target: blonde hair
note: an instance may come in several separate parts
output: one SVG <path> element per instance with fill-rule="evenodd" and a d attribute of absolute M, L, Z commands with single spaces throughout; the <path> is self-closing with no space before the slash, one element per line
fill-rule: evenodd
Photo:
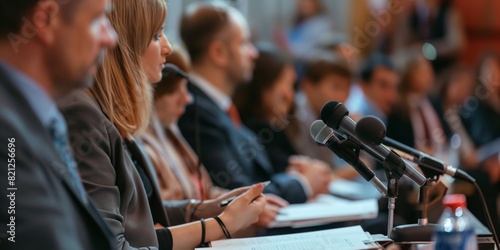
<path fill-rule="evenodd" d="M 89 90 L 106 113 L 123 138 L 131 138 L 138 135 L 147 128 L 152 104 L 152 88 L 143 70 L 142 57 L 156 33 L 160 32 L 166 17 L 166 5 L 164 0 L 113 0 L 114 8 L 109 17 L 111 24 L 119 35 L 117 46 L 107 51 L 100 66 L 95 74 L 95 83 Z"/>

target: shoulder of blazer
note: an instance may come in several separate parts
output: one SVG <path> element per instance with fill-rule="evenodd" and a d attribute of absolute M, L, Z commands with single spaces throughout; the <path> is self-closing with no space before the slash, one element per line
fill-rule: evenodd
<path fill-rule="evenodd" d="M 11 129 L 10 133 L 15 134 L 18 139 L 26 141 L 27 152 L 32 153 L 34 158 L 42 164 L 50 167 L 77 199 L 81 202 L 80 196 L 71 183 L 72 179 L 59 154 L 56 150 L 52 140 L 48 132 L 41 123 L 23 95 L 11 85 L 16 83 L 6 83 L 9 79 L 0 72 L 1 90 L 5 96 L 0 103 L 5 107 L 5 112 L 0 112 L 0 122 Z M 45 145 L 47 146 L 41 147 L 38 145 Z"/>
<path fill-rule="evenodd" d="M 3 132 L 11 134 L 17 138 L 30 143 L 25 143 L 26 152 L 32 154 L 32 159 L 37 160 L 41 165 L 53 170 L 48 172 L 51 172 L 61 180 L 62 186 L 68 190 L 75 200 L 77 200 L 82 207 L 98 226 L 109 241 L 110 247 L 115 248 L 115 243 L 113 235 L 98 212 L 92 204 L 88 205 L 83 204 L 77 191 L 74 189 L 68 174 L 66 168 L 61 167 L 62 164 L 55 164 L 62 161 L 54 146 L 49 134 L 38 119 L 35 119 L 36 115 L 29 105 L 24 96 L 16 89 L 9 85 L 15 83 L 5 83 L 10 80 L 4 74 L 4 72 L 0 71 L 0 122 L 4 127 L 2 128 Z M 23 157 L 30 157 L 27 154 Z"/>

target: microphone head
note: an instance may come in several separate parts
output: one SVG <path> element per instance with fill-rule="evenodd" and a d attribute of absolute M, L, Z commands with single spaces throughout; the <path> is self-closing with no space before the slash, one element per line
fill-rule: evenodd
<path fill-rule="evenodd" d="M 384 123 L 378 118 L 374 116 L 367 116 L 360 119 L 357 123 L 355 130 L 357 137 L 363 141 L 377 145 L 380 145 L 383 141 L 386 135 L 386 129 Z"/>
<path fill-rule="evenodd" d="M 324 105 L 321 110 L 321 119 L 327 126 L 335 129 L 339 129 L 340 123 L 342 119 L 343 118 L 349 114 L 349 113 L 346 107 L 342 103 L 335 101 L 330 101 L 325 104 Z"/>
<path fill-rule="evenodd" d="M 311 137 L 317 142 L 324 145 L 329 138 L 332 133 L 333 133 L 333 129 L 327 127 L 325 123 L 324 122 L 320 120 L 315 120 L 311 125 L 310 129 Z"/>

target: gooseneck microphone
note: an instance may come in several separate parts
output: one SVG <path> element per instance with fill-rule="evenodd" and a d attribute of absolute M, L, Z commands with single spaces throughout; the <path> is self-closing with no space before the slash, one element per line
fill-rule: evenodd
<path fill-rule="evenodd" d="M 360 146 L 377 160 L 382 163 L 383 166 L 395 176 L 399 178 L 404 175 L 408 177 L 414 182 L 421 187 L 427 182 L 426 178 L 420 173 L 407 163 L 396 153 L 383 145 L 377 145 L 373 143 L 360 140 L 355 132 L 356 124 L 348 115 L 349 113 L 346 107 L 341 103 L 334 101 L 330 101 L 323 106 L 321 112 L 321 118 L 326 125 L 349 138 Z"/>
<path fill-rule="evenodd" d="M 403 152 L 405 154 L 399 154 L 404 158 L 415 163 L 420 166 L 433 170 L 441 174 L 446 174 L 455 178 L 469 182 L 474 184 L 475 179 L 462 170 L 453 167 L 434 157 L 412 148 L 386 136 L 386 128 L 382 121 L 376 117 L 372 116 L 366 116 L 359 120 L 356 126 L 355 131 L 361 140 L 369 142 L 378 145 L 382 143 L 390 147 Z"/>
<path fill-rule="evenodd" d="M 355 149 L 359 145 L 354 144 L 348 139 L 342 141 L 335 135 L 334 130 L 328 127 L 320 120 L 316 120 L 311 124 L 310 131 L 312 138 L 317 142 L 328 147 L 331 151 L 351 165 L 362 177 L 373 185 L 379 192 L 385 196 L 387 193 L 387 189 L 382 182 L 378 179 L 373 171 L 362 162 L 359 158 L 359 148 L 356 153 Z"/>

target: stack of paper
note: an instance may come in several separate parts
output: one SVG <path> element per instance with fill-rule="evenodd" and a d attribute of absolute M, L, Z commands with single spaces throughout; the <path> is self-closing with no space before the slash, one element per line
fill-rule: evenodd
<path fill-rule="evenodd" d="M 377 199 L 383 196 L 381 194 L 371 183 L 367 182 L 363 179 L 363 182 L 359 182 L 355 181 L 347 180 L 340 178 L 338 178 L 330 182 L 329 189 L 330 194 L 340 197 L 352 200 L 373 199 Z"/>
<path fill-rule="evenodd" d="M 281 209 L 279 214 L 274 222 L 269 225 L 270 228 L 281 227 L 301 227 L 312 226 L 336 222 L 367 219 L 372 218 L 376 218 L 378 213 L 378 204 L 376 199 L 371 199 L 355 201 L 348 200 L 328 195 L 320 195 L 315 201 L 302 204 L 294 204 Z"/>
<path fill-rule="evenodd" d="M 372 239 L 369 234 L 364 232 L 360 226 L 355 226 L 343 228 L 335 229 L 285 235 L 248 238 L 215 241 L 211 243 L 212 249 L 228 250 L 232 249 L 245 250 L 281 250 L 285 249 L 290 250 L 309 250 L 335 249 L 339 250 L 362 249 L 377 249 L 378 245 L 374 244 Z"/>

